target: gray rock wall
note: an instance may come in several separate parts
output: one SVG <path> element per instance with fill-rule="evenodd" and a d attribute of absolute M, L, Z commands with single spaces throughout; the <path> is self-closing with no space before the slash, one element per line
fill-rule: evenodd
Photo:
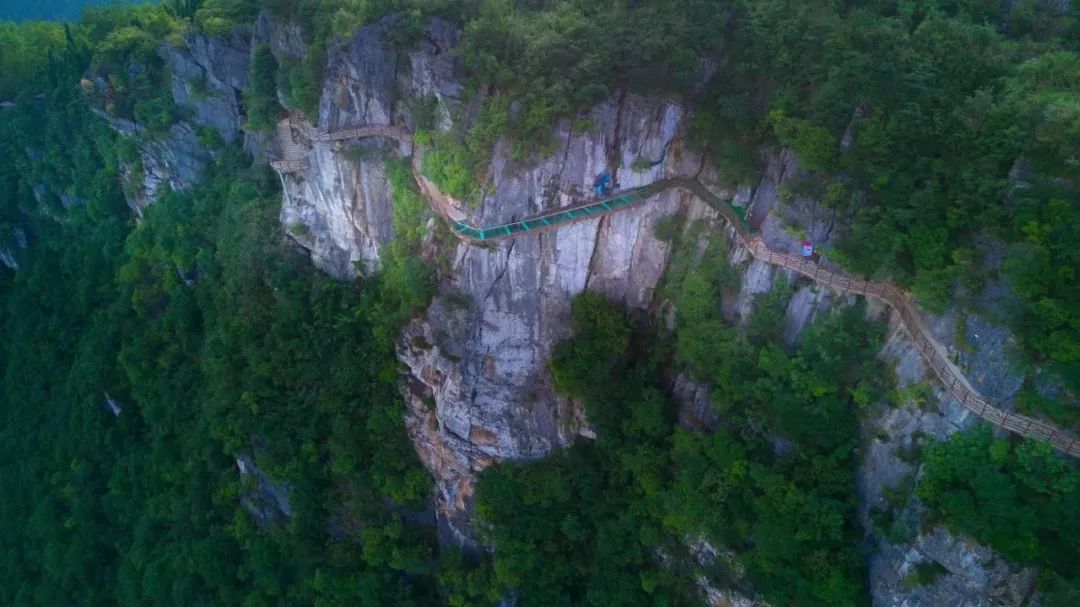
<path fill-rule="evenodd" d="M 461 544 L 472 541 L 469 514 L 475 473 L 496 461 L 540 458 L 573 441 L 580 434 L 591 434 L 577 406 L 555 394 L 546 367 L 555 344 L 571 335 L 569 308 L 572 297 L 586 289 L 596 290 L 637 310 L 650 307 L 655 287 L 666 266 L 670 248 L 652 234 L 656 220 L 700 205 L 679 192 L 669 191 L 632 210 L 580 223 L 553 232 L 534 234 L 487 247 L 460 243 L 454 248 L 451 272 L 426 316 L 406 328 L 398 355 L 411 371 L 405 389 L 411 405 L 410 433 L 425 463 L 435 473 L 443 532 Z M 643 154 L 659 160 L 673 143 L 685 113 L 671 102 L 630 96 L 594 107 L 589 117 L 598 129 L 588 133 L 574 133 L 567 122 L 556 128 L 557 152 L 524 165 L 512 160 L 506 143 L 498 144 L 491 165 L 491 192 L 476 209 L 467 210 L 478 224 L 503 222 L 588 199 L 594 175 L 612 167 L 623 185 L 645 183 L 669 174 L 672 166 L 666 162 L 635 172 L 634 159 Z"/>
<path fill-rule="evenodd" d="M 243 122 L 241 101 L 242 91 L 246 88 L 249 74 L 250 48 L 247 31 L 239 30 L 224 38 L 215 38 L 196 33 L 189 36 L 183 46 L 164 45 L 157 51 L 169 71 L 171 93 L 182 117 L 162 138 L 149 138 L 141 126 L 128 121 L 110 120 L 110 124 L 120 133 L 139 138 L 140 167 L 125 166 L 121 172 L 128 186 L 129 204 L 136 213 L 155 201 L 167 187 L 173 190 L 184 190 L 199 182 L 208 163 L 214 159 L 217 151 L 200 139 L 200 130 L 207 129 L 218 133 L 225 142 L 235 142 L 240 135 Z"/>
<path fill-rule="evenodd" d="M 312 145 L 309 171 L 281 176 L 285 194 L 280 220 L 293 238 L 308 250 L 315 265 L 333 276 L 344 279 L 379 270 L 380 249 L 393 239 L 391 187 L 386 176 L 386 157 L 404 158 L 412 154 L 409 145 L 391 140 L 368 139 L 349 142 L 317 142 Z M 393 20 L 361 28 L 349 39 L 330 48 L 324 88 L 321 96 L 318 128 L 328 131 L 363 125 L 412 124 L 412 104 L 435 97 L 441 114 L 447 117 L 456 106 L 461 87 L 457 80 L 459 68 L 451 52 L 458 33 L 442 20 L 432 20 L 423 43 L 405 55 L 392 47 L 384 37 Z"/>

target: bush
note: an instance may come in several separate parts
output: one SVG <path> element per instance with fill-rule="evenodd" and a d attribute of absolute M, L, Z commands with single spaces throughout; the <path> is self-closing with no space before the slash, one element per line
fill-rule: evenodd
<path fill-rule="evenodd" d="M 551 365 L 554 382 L 557 389 L 566 395 L 578 397 L 588 395 L 604 388 L 603 380 L 613 372 L 614 368 L 625 355 L 629 345 L 630 329 L 624 311 L 596 293 L 586 292 L 573 299 L 571 314 L 578 337 L 571 341 L 562 342 L 556 346 Z"/>
<path fill-rule="evenodd" d="M 1067 581 L 1075 588 L 1080 581 L 1080 549 L 1072 539 L 1080 532 L 1080 472 L 1074 462 L 1057 456 L 1048 444 L 1032 440 L 1018 441 L 995 437 L 988 423 L 971 431 L 953 434 L 947 441 L 928 446 L 921 480 L 916 495 L 954 532 L 967 535 L 999 552 L 1010 561 L 1044 568 Z"/>
<path fill-rule="evenodd" d="M 659 240 L 666 243 L 673 243 L 678 238 L 684 227 L 686 218 L 682 215 L 672 215 L 663 217 L 657 220 L 653 227 L 653 235 Z"/>
<path fill-rule="evenodd" d="M 902 583 L 905 588 L 909 590 L 919 587 L 932 585 L 938 578 L 949 573 L 947 569 L 937 561 L 917 563 L 912 571 L 905 577 Z"/>

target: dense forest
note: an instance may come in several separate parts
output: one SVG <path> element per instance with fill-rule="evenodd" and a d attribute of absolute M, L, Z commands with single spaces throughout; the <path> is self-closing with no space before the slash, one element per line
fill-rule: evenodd
<path fill-rule="evenodd" d="M 622 89 L 675 95 L 695 107 L 693 138 L 735 185 L 756 180 L 764 150 L 790 147 L 808 172 L 797 193 L 819 198 L 851 226 L 830 256 L 851 269 L 909 286 L 928 309 L 971 306 L 983 284 L 1004 279 L 1014 294 L 998 313 L 1020 339 L 1014 356 L 1030 377 L 1019 405 L 1077 427 L 1080 380 L 1080 208 L 1080 11 L 1056 12 L 1040 2 L 888 1 L 680 0 L 662 3 L 579 0 L 172 0 L 161 4 L 90 9 L 78 23 L 0 23 L 0 247 L 17 253 L 17 270 L 0 264 L 0 485 L 0 600 L 6 604 L 489 605 L 511 596 L 521 605 L 695 605 L 697 574 L 759 594 L 773 605 L 869 605 L 865 533 L 855 517 L 855 468 L 863 442 L 860 426 L 872 404 L 899 400 L 886 367 L 875 359 L 885 328 L 868 320 L 863 301 L 819 320 L 794 344 L 782 336 L 790 285 L 777 283 L 743 326 L 728 325 L 717 311 L 740 280 L 719 234 L 695 252 L 704 228 L 664 229 L 675 251 L 662 291 L 678 311 L 674 331 L 587 292 L 573 302 L 574 337 L 559 345 L 549 367 L 559 393 L 583 403 L 596 436 L 538 463 L 505 463 L 485 471 L 477 490 L 476 523 L 488 552 L 464 554 L 438 542 L 430 510 L 431 482 L 406 438 L 394 346 L 400 328 L 434 295 L 436 270 L 420 258 L 426 205 L 405 162 L 389 163 L 397 239 L 385 250 L 380 274 L 344 284 L 317 273 L 278 226 L 280 182 L 239 148 L 204 134 L 216 157 L 203 183 L 185 192 L 167 192 L 136 221 L 125 199 L 123 168 L 138 165 L 135 141 L 118 135 L 93 113 L 80 81 L 100 75 L 116 90 L 105 112 L 138 121 L 153 138 L 179 119 L 157 51 L 192 27 L 216 36 L 251 22 L 260 9 L 300 24 L 309 50 L 304 60 L 278 63 L 266 47 L 254 48 L 246 129 L 270 130 L 284 102 L 315 117 L 327 49 L 337 37 L 394 12 L 401 46 L 416 43 L 426 18 L 437 15 L 462 26 L 461 58 L 471 92 L 489 96 L 467 130 L 435 132 L 433 120 L 421 121 L 417 141 L 430 148 L 423 170 L 448 192 L 467 198 L 482 190 L 491 147 L 505 135 L 519 159 L 550 149 L 554 121 L 572 118 Z M 914 491 L 933 521 L 992 547 L 1013 562 L 1039 567 L 1045 606 L 1075 605 L 1080 584 L 1080 470 L 1040 445 L 978 430 L 924 448 L 924 473 Z M 676 372 L 707 382 L 723 425 L 708 433 L 680 427 L 669 385 Z M 71 18 L 70 3 L 18 2 L 0 8 L 0 19 Z M 686 538 L 707 537 L 730 552 L 703 572 L 691 565 Z M 880 510 L 874 532 L 891 539 L 917 532 Z M 725 74 L 700 87 L 702 65 L 723 63 Z M 984 269 L 994 247 L 1008 252 L 1000 267 Z M 1035 380 L 1049 377 L 1058 390 L 1036 390 Z"/>

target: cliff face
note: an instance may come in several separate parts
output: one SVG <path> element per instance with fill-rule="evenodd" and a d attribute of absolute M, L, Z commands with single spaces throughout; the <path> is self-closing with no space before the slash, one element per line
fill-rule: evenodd
<path fill-rule="evenodd" d="M 390 186 L 386 176 L 386 157 L 404 158 L 412 154 L 409 145 L 391 140 L 369 139 L 348 142 L 314 142 L 308 172 L 282 176 L 285 195 L 280 219 L 295 240 L 309 250 L 314 264 L 335 277 L 349 278 L 379 269 L 379 250 L 393 238 Z M 457 83 L 455 61 L 450 52 L 457 41 L 457 32 L 447 23 L 435 19 L 427 29 L 423 43 L 406 53 L 392 46 L 386 33 L 394 28 L 393 18 L 358 30 L 352 38 L 330 48 L 325 83 L 320 100 L 319 128 L 329 131 L 360 125 L 412 124 L 412 105 L 434 97 L 444 115 L 455 109 L 461 86 Z"/>
<path fill-rule="evenodd" d="M 555 394 L 546 366 L 555 344 L 570 336 L 569 308 L 572 297 L 585 289 L 599 291 L 637 311 L 665 314 L 671 311 L 653 295 L 667 268 L 671 247 L 652 233 L 658 220 L 675 214 L 708 222 L 712 231 L 730 230 L 714 210 L 682 191 L 669 190 L 627 211 L 482 247 L 452 240 L 431 254 L 448 259 L 436 300 L 402 334 L 397 353 L 407 369 L 401 385 L 409 406 L 408 431 L 421 458 L 434 477 L 439 525 L 447 541 L 475 545 L 471 500 L 477 472 L 498 461 L 537 459 L 592 433 L 579 407 Z M 870 312 L 889 324 L 888 340 L 880 355 L 895 367 L 900 389 L 929 382 L 930 398 L 896 407 L 881 405 L 868 418 L 858 477 L 859 516 L 876 548 L 869 562 L 874 605 L 1022 605 L 1028 600 L 1034 572 L 1010 566 L 986 548 L 953 536 L 941 528 L 921 529 L 922 506 L 909 494 L 920 465 L 910 454 L 929 438 L 943 438 L 976 422 L 935 383 L 897 321 L 888 311 L 871 305 Z M 578 133 L 565 121 L 554 129 L 555 153 L 523 163 L 512 159 L 508 144 L 499 142 L 490 160 L 489 188 L 476 208 L 455 207 L 453 212 L 479 225 L 501 223 L 590 198 L 593 176 L 610 169 L 624 189 L 671 176 L 697 175 L 709 185 L 711 164 L 685 149 L 686 109 L 669 100 L 624 94 L 594 107 L 587 117 L 593 127 Z M 317 266 L 340 279 L 378 270 L 382 248 L 394 238 L 387 158 L 408 158 L 411 146 L 391 139 L 312 143 L 309 171 L 283 175 L 282 224 L 289 236 L 306 248 Z M 414 127 L 414 107 L 435 100 L 437 127 L 446 129 L 471 112 L 462 107 L 461 73 L 452 53 L 459 35 L 448 23 L 432 20 L 418 43 L 399 49 L 390 42 L 391 19 L 366 27 L 330 48 L 318 128 L 329 131 L 357 125 L 392 124 Z M 240 32 L 235 39 L 190 38 L 184 48 L 162 47 L 161 55 L 171 68 L 173 97 L 187 115 L 163 140 L 140 143 L 145 180 L 134 196 L 136 209 L 152 201 L 165 183 L 179 190 L 194 182 L 213 153 L 199 142 L 198 131 L 205 126 L 231 142 L 242 135 L 241 91 L 246 87 L 251 46 Z M 779 152 L 769 158 L 760 182 L 733 194 L 771 248 L 796 253 L 805 237 L 826 248 L 844 227 L 831 211 L 808 199 L 785 197 L 784 182 L 799 178 L 800 170 L 791 153 Z M 1002 353 L 1009 333 L 987 320 L 972 316 L 962 326 L 953 310 L 930 324 L 945 342 L 967 344 L 956 352 L 978 388 L 991 396 L 1009 398 L 1021 385 Z M 730 250 L 729 262 L 744 269 L 740 292 L 724 300 L 723 315 L 733 323 L 750 317 L 755 296 L 770 290 L 780 270 L 755 259 L 737 244 Z M 788 306 L 786 337 L 792 344 L 815 318 L 852 300 L 788 275 L 795 292 Z M 672 389 L 684 402 L 683 424 L 706 431 L 718 421 L 708 402 L 708 387 L 682 376 Z M 298 28 L 263 16 L 252 31 L 255 43 L 266 42 L 280 59 L 304 55 Z M 933 561 L 947 571 L 928 586 L 912 586 L 907 580 L 918 564 Z M 899 533 L 886 533 L 875 523 L 876 513 L 888 510 L 900 524 Z M 114 123 L 117 128 L 137 135 L 138 125 Z M 12 254 L 0 254 L 4 264 L 15 263 Z"/>
<path fill-rule="evenodd" d="M 484 247 L 451 241 L 448 249 L 434 252 L 450 260 L 437 297 L 424 315 L 405 329 L 397 353 L 409 371 L 401 382 L 409 405 L 408 430 L 419 455 L 435 479 L 438 518 L 445 540 L 473 546 L 472 497 L 477 472 L 498 461 L 538 459 L 592 432 L 577 405 L 555 395 L 546 366 L 555 344 L 570 336 L 569 305 L 574 295 L 586 289 L 599 291 L 633 309 L 663 313 L 663 302 L 654 301 L 654 290 L 666 271 L 670 249 L 652 233 L 657 219 L 677 214 L 710 222 L 713 231 L 726 228 L 715 212 L 684 192 L 669 190 L 630 210 L 545 233 L 536 233 Z M 875 605 L 1021 604 L 1031 586 L 1031 572 L 1009 566 L 985 548 L 950 535 L 943 528 L 920 529 L 921 507 L 912 497 L 890 502 L 919 472 L 911 451 L 930 438 L 941 438 L 976 422 L 936 386 L 927 405 L 911 402 L 868 415 L 864 456 L 857 476 L 861 519 L 878 548 L 870 561 Z M 661 99 L 623 95 L 592 108 L 589 132 L 575 132 L 565 121 L 555 128 L 556 152 L 525 164 L 514 160 L 505 142 L 498 143 L 491 159 L 487 193 L 475 209 L 456 205 L 451 212 L 480 226 L 500 223 L 589 199 L 593 176 L 610 169 L 622 187 L 634 187 L 668 176 L 695 175 L 710 184 L 709 164 L 687 150 L 680 136 L 688 116 L 680 105 Z M 412 152 L 396 142 L 314 143 L 308 173 L 286 175 L 282 222 L 320 267 L 341 278 L 378 268 L 380 249 L 393 238 L 390 196 L 381 152 L 400 157 Z M 318 127 L 328 130 L 365 124 L 411 125 L 414 104 L 435 97 L 440 128 L 449 128 L 462 112 L 457 68 L 450 52 L 457 38 L 451 27 L 435 20 L 419 46 L 403 54 L 386 43 L 385 23 L 367 27 L 330 51 Z M 733 194 L 772 249 L 797 253 L 804 238 L 826 248 L 843 227 L 831 211 L 812 200 L 786 197 L 784 183 L 801 175 L 792 153 L 780 152 L 770 157 L 759 183 Z M 754 297 L 771 289 L 779 269 L 757 260 L 736 244 L 730 252 L 730 263 L 745 268 L 740 292 L 725 301 L 723 312 L 729 321 L 742 322 L 752 313 Z M 795 290 L 787 311 L 787 339 L 793 343 L 816 316 L 853 301 L 788 275 Z M 901 388 L 934 380 L 889 311 L 871 306 L 871 312 L 890 324 L 889 339 L 881 355 L 895 367 Z M 673 390 L 686 401 L 682 417 L 687 425 L 706 429 L 717 420 L 708 404 L 707 387 L 680 377 Z M 892 510 L 898 520 L 913 521 L 903 536 L 888 540 L 874 522 L 873 509 Z M 906 581 L 916 565 L 934 560 L 947 570 L 929 586 L 914 586 Z M 1000 336 L 981 340 L 969 354 L 973 361 L 990 356 Z M 939 320 L 934 326 L 944 336 L 950 323 Z"/>
<path fill-rule="evenodd" d="M 633 308 L 646 309 L 667 263 L 668 246 L 653 235 L 655 220 L 678 212 L 696 217 L 711 211 L 674 190 L 630 211 L 485 248 L 456 243 L 446 252 L 451 268 L 425 318 L 411 324 L 400 341 L 399 356 L 411 371 L 404 383 L 412 412 L 407 425 L 418 452 L 435 477 L 442 530 L 457 543 L 472 543 L 470 516 L 472 488 L 478 471 L 498 460 L 540 458 L 589 431 L 576 406 L 555 395 L 545 368 L 555 343 L 570 336 L 569 305 L 574 295 L 587 288 L 603 292 Z M 686 116 L 678 104 L 628 95 L 595 107 L 588 117 L 595 128 L 576 134 L 566 122 L 556 128 L 557 152 L 526 165 L 513 160 L 504 141 L 497 146 L 492 157 L 489 193 L 475 210 L 456 209 L 481 224 L 503 221 L 589 199 L 594 176 L 611 168 L 623 187 L 642 185 L 669 175 L 695 173 L 701 160 L 683 151 L 677 136 Z M 307 172 L 282 175 L 285 193 L 281 218 L 291 236 L 308 249 L 316 266 L 342 279 L 378 269 L 380 249 L 393 238 L 390 189 L 385 176 L 385 155 L 403 157 L 412 151 L 394 141 L 363 140 L 343 143 L 313 142 Z M 326 81 L 321 95 L 319 128 L 328 131 L 365 124 L 411 124 L 414 105 L 435 98 L 437 122 L 449 129 L 458 113 L 461 87 L 452 51 L 458 34 L 446 24 L 435 19 L 418 46 L 406 53 L 393 49 L 386 39 L 387 21 L 366 27 L 329 51 Z"/>
<path fill-rule="evenodd" d="M 864 418 L 861 460 L 856 475 L 859 517 L 874 549 L 869 558 L 871 591 L 874 606 L 903 607 L 1021 605 L 1033 604 L 1034 570 L 1010 564 L 989 548 L 953 534 L 942 526 L 924 525 L 925 508 L 912 493 L 921 469 L 919 450 L 930 441 L 942 439 L 980 423 L 974 415 L 953 400 L 928 369 L 894 312 L 871 300 L 867 314 L 887 325 L 887 338 L 878 356 L 895 370 L 898 392 L 908 395 L 898 407 L 879 402 Z M 784 182 L 800 178 L 800 170 L 791 153 L 783 152 L 772 155 L 749 201 L 749 217 L 772 250 L 797 252 L 803 237 L 811 240 L 819 247 L 827 247 L 843 227 L 833 213 L 809 198 L 783 199 Z M 967 322 L 965 348 L 957 348 L 957 309 L 929 321 L 936 335 L 964 365 L 965 373 L 983 394 L 1006 400 L 1019 389 L 1020 379 L 1004 359 L 1001 346 L 1010 339 L 1006 328 L 974 315 Z M 835 294 L 779 268 L 754 260 L 746 268 L 739 293 L 725 307 L 724 313 L 732 322 L 741 322 L 752 309 L 753 296 L 770 290 L 778 274 L 783 273 L 795 289 L 786 311 L 786 338 L 793 343 L 814 319 L 834 307 L 853 304 L 853 296 Z M 689 424 L 708 427 L 710 419 L 706 388 L 682 377 L 674 392 L 684 401 L 684 417 Z M 930 580 L 918 580 L 918 566 L 932 565 L 941 573 Z M 746 260 L 746 253 L 733 247 L 729 260 L 736 265 Z M 997 308 L 985 301 L 984 311 Z"/>
<path fill-rule="evenodd" d="M 249 78 L 250 47 L 247 31 L 239 30 L 225 38 L 213 38 L 196 32 L 189 35 L 182 46 L 162 45 L 157 52 L 170 74 L 170 91 L 181 118 L 161 136 L 150 136 L 140 124 L 100 113 L 118 133 L 137 140 L 139 160 L 138 165 L 125 164 L 121 166 L 129 205 L 136 214 L 156 200 L 166 186 L 179 192 L 199 182 L 206 166 L 216 156 L 216 146 L 207 137 L 219 137 L 225 143 L 233 142 L 240 138 L 243 119 L 241 97 Z M 99 78 L 96 87 L 99 93 L 105 90 L 105 82 Z"/>
<path fill-rule="evenodd" d="M 554 232 L 534 234 L 488 247 L 458 244 L 452 254 L 452 270 L 425 318 L 413 323 L 403 335 L 398 355 L 411 371 L 407 390 L 412 412 L 408 427 L 424 462 L 435 472 L 440 508 L 448 531 L 459 541 L 469 541 L 468 513 L 475 473 L 496 460 L 539 458 L 589 432 L 577 407 L 554 393 L 546 367 L 555 343 L 570 336 L 569 307 L 572 297 L 585 289 L 597 290 L 635 309 L 647 308 L 667 262 L 669 247 L 652 234 L 657 219 L 677 213 L 702 214 L 707 207 L 671 190 L 638 207 L 604 218 L 581 222 Z M 680 171 L 678 153 L 664 154 L 678 143 L 676 137 L 685 115 L 680 107 L 668 102 L 630 96 L 595 107 L 589 115 L 597 130 L 575 134 L 566 123 L 555 130 L 559 151 L 526 167 L 511 161 L 507 145 L 498 145 L 492 163 L 492 191 L 472 213 L 479 225 L 503 222 L 589 198 L 594 175 L 615 166 L 617 179 L 625 186 L 642 184 Z M 650 169 L 634 170 L 638 157 L 661 161 Z"/>

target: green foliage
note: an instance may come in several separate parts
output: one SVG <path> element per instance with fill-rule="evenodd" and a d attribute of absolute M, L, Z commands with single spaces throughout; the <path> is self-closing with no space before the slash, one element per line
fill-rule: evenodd
<path fill-rule="evenodd" d="M 248 124 L 253 130 L 268 131 L 273 128 L 277 120 L 280 109 L 277 96 L 277 78 L 278 64 L 268 45 L 259 45 L 254 51 L 251 64 L 250 86 L 245 96 L 247 107 Z"/>
<path fill-rule="evenodd" d="M 141 98 L 134 102 L 132 115 L 136 122 L 145 127 L 151 134 L 161 134 L 167 131 L 169 127 L 177 121 L 179 114 L 170 92 L 166 91 L 151 97 Z"/>
<path fill-rule="evenodd" d="M 277 224 L 279 195 L 266 168 L 248 167 L 239 149 L 222 147 L 205 183 L 186 195 L 168 194 L 146 209 L 137 226 L 119 189 L 119 159 L 137 156 L 134 141 L 120 141 L 87 107 L 75 83 L 85 67 L 56 63 L 59 83 L 40 99 L 24 92 L 17 106 L 0 114 L 0 237 L 21 227 L 34 238 L 17 272 L 1 271 L 0 409 L 7 417 L 0 434 L 4 499 L 0 506 L 0 602 L 7 604 L 250 604 L 431 605 L 439 602 L 433 568 L 434 535 L 429 527 L 408 523 L 429 499 L 430 478 L 419 466 L 405 433 L 391 340 L 401 320 L 384 312 L 400 303 L 374 279 L 364 291 L 323 277 L 283 241 Z M 262 499 L 254 482 L 239 475 L 233 455 L 249 453 L 268 476 L 287 485 L 292 517 L 254 517 L 241 505 Z M 43 212 L 29 203 L 36 184 L 86 200 L 85 204 Z M 106 399 L 120 403 L 117 416 Z M 402 215 L 415 222 L 415 209 Z"/>
<path fill-rule="evenodd" d="M 592 293 L 584 293 L 572 302 L 572 317 L 578 339 L 558 343 L 552 359 L 552 373 L 556 387 L 563 393 L 573 396 L 584 396 L 605 388 L 603 381 L 611 375 L 615 366 L 624 356 L 629 343 L 630 331 L 624 312 L 607 301 L 603 296 Z"/>
<path fill-rule="evenodd" d="M 1080 297 L 1077 278 L 1080 274 L 1080 260 L 1073 245 L 1080 236 L 1080 215 L 1071 204 L 1060 198 L 1052 198 L 1047 202 L 1040 196 L 1022 196 L 1024 206 L 1021 216 L 1023 238 L 1010 248 L 1005 264 L 1005 272 L 1014 288 L 1023 299 L 1023 304 L 1015 313 L 1014 321 L 1026 343 L 1037 358 L 1046 359 L 1061 369 L 1063 375 L 1074 385 L 1080 384 Z"/>
<path fill-rule="evenodd" d="M 230 33 L 238 26 L 250 24 L 255 19 L 260 7 L 260 0 L 202 0 L 201 5 L 195 13 L 194 20 L 199 27 L 208 34 L 215 36 L 224 36 Z"/>
<path fill-rule="evenodd" d="M 672 362 L 670 350 L 647 332 L 634 330 L 623 311 L 596 294 L 583 293 L 573 303 L 575 338 L 558 345 L 551 366 L 559 391 L 583 400 L 597 440 L 527 467 L 507 464 L 485 473 L 477 492 L 477 512 L 495 549 L 492 573 L 496 588 L 519 588 L 523 604 L 650 604 L 685 600 L 685 589 L 649 553 L 659 545 L 672 554 L 686 537 L 706 536 L 734 550 L 750 581 L 773 604 L 824 605 L 866 605 L 859 545 L 861 533 L 854 518 L 855 504 L 852 453 L 858 434 L 851 384 L 878 385 L 881 370 L 870 361 L 881 332 L 865 321 L 862 307 L 854 308 L 812 327 L 792 354 L 776 344 L 775 311 L 786 298 L 782 284 L 776 296 L 761 303 L 752 337 L 717 321 L 726 335 L 719 340 L 718 357 L 686 355 L 687 334 L 701 333 L 707 320 L 717 317 L 718 296 L 703 271 L 687 275 L 680 299 L 676 354 L 700 365 L 746 361 L 726 385 L 727 428 L 703 436 L 676 429 L 673 408 L 663 395 L 660 370 Z M 791 446 L 778 451 L 773 444 L 782 437 Z"/>
<path fill-rule="evenodd" d="M 682 215 L 672 215 L 663 217 L 656 221 L 653 228 L 653 234 L 659 240 L 666 243 L 673 243 L 679 236 L 685 225 L 686 218 Z"/>
<path fill-rule="evenodd" d="M 422 169 L 424 176 L 432 180 L 443 192 L 460 199 L 469 199 L 476 191 L 477 172 L 481 163 L 481 157 L 471 154 L 469 148 L 456 142 L 452 134 L 437 133 L 433 135 L 431 141 L 434 145 L 431 149 L 424 152 Z"/>
<path fill-rule="evenodd" d="M 282 63 L 278 72 L 278 86 L 285 94 L 288 104 L 292 107 L 299 110 L 313 122 L 317 122 L 319 101 L 323 86 L 323 77 L 326 60 L 326 51 L 324 46 L 310 46 L 304 59 L 300 60 L 292 58 L 288 58 Z"/>
<path fill-rule="evenodd" d="M 906 576 L 902 582 L 905 588 L 912 589 L 917 587 L 931 585 L 940 577 L 948 573 L 948 570 L 942 565 L 935 561 L 930 561 L 916 564 L 913 570 Z"/>
<path fill-rule="evenodd" d="M 814 125 L 808 121 L 786 116 L 782 110 L 775 110 L 768 116 L 779 144 L 794 150 L 802 163 L 807 169 L 821 171 L 831 171 L 837 168 L 838 151 L 835 137 L 825 128 Z"/>
<path fill-rule="evenodd" d="M 475 17 L 468 21 L 462 43 L 462 56 L 476 83 L 491 86 L 514 100 L 521 107 L 509 125 L 509 134 L 529 148 L 547 145 L 554 119 L 577 113 L 610 96 L 616 89 L 628 86 L 650 90 L 688 87 L 696 75 L 695 53 L 715 43 L 715 32 L 721 30 L 722 7 L 710 2 L 682 1 L 657 4 L 611 4 L 573 0 L 539 3 L 522 0 L 502 0 L 482 3 Z"/>
<path fill-rule="evenodd" d="M 812 178 L 825 192 L 813 195 L 839 211 L 852 227 L 830 255 L 853 269 L 907 285 L 929 311 L 946 309 L 958 280 L 977 290 L 981 282 L 971 279 L 976 237 L 986 232 L 1016 244 L 1013 267 L 1035 262 L 1030 277 L 1007 271 L 1024 300 L 1011 321 L 1032 361 L 1049 362 L 1075 391 L 1080 378 L 1066 343 L 1078 343 L 1076 293 L 1066 292 L 1075 282 L 1070 257 L 1033 246 L 1027 228 L 1046 208 L 1061 226 L 1056 243 L 1067 243 L 1076 212 L 1052 201 L 1076 199 L 1080 186 L 1076 148 L 1080 93 L 1079 22 L 1048 4 L 1028 1 L 1010 9 L 983 2 L 863 3 L 846 7 L 832 2 L 732 1 L 730 23 L 723 31 L 726 61 L 723 78 L 715 78 L 702 95 L 695 111 L 695 140 L 712 151 L 722 175 L 732 183 L 753 183 L 755 150 L 772 142 L 792 149 L 804 167 L 821 174 Z M 1030 288 L 1032 279 L 1044 282 L 1053 294 Z M 1015 189 L 1010 182 L 1013 168 L 1026 184 Z"/>
<path fill-rule="evenodd" d="M 1000 552 L 1011 561 L 1045 568 L 1072 586 L 1071 600 L 1075 602 L 1077 585 L 1080 581 L 1080 561 L 1076 542 L 1071 540 L 1080 529 L 1080 473 L 1074 464 L 1055 455 L 1049 445 L 1036 441 L 1013 442 L 995 437 L 986 425 L 970 432 L 953 434 L 948 441 L 929 446 L 926 450 L 926 466 L 916 493 L 952 530 L 970 536 Z M 1043 581 L 1051 588 L 1059 583 L 1048 579 Z"/>
<path fill-rule="evenodd" d="M 377 279 L 379 297 L 376 334 L 381 346 L 389 350 L 393 350 L 393 340 L 400 329 L 411 317 L 427 306 L 436 291 L 433 270 L 419 256 L 422 239 L 426 231 L 426 220 L 428 216 L 428 205 L 412 177 L 410 164 L 406 161 L 387 159 L 387 175 L 390 181 L 394 204 L 392 217 L 395 239 L 384 249 L 382 257 L 382 270 Z"/>
<path fill-rule="evenodd" d="M 22 88 L 32 88 L 44 85 L 48 76 L 50 54 L 61 52 L 65 45 L 64 30 L 62 26 L 52 23 L 36 23 L 17 26 L 14 24 L 0 21 L 0 48 L 5 49 L 0 55 L 0 100 L 9 101 Z"/>
<path fill-rule="evenodd" d="M 499 136 L 504 135 L 508 126 L 509 114 L 508 98 L 495 98 L 487 103 L 475 121 L 465 133 L 453 132 L 442 132 L 426 133 L 421 137 L 431 148 L 425 151 L 422 168 L 424 175 L 438 185 L 441 190 L 459 199 L 474 200 L 478 196 L 480 184 L 494 145 Z M 518 157 L 522 151 L 519 147 L 515 153 Z"/>
<path fill-rule="evenodd" d="M 173 17 L 178 19 L 193 20 L 195 15 L 205 2 L 205 0 L 166 0 L 163 4 L 165 8 Z"/>
<path fill-rule="evenodd" d="M 673 421 L 670 408 L 658 385 L 657 367 L 648 360 L 635 360 L 633 352 L 648 352 L 649 348 L 627 348 L 632 332 L 624 311 L 594 294 L 583 294 L 574 300 L 573 314 L 577 338 L 559 344 L 552 365 L 558 387 L 571 390 L 565 394 L 584 396 L 588 417 L 598 436 L 595 445 L 579 445 L 562 454 L 529 466 L 506 464 L 485 474 L 477 490 L 477 513 L 495 550 L 491 576 L 496 590 L 520 589 L 521 605 L 689 605 L 688 583 L 657 564 L 652 553 L 663 540 L 659 533 L 660 504 L 668 475 L 665 460 Z"/>

